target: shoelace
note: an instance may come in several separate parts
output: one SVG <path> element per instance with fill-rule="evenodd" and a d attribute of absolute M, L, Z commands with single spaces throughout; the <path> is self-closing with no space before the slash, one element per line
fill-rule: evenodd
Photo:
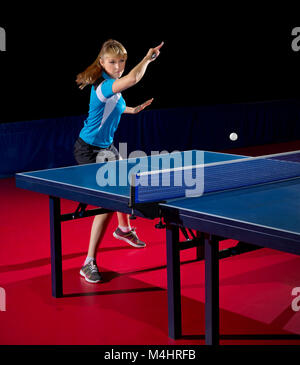
<path fill-rule="evenodd" d="M 91 264 L 91 273 L 98 272 L 98 268 L 97 268 L 96 264 L 92 263 Z"/>
<path fill-rule="evenodd" d="M 135 227 L 131 227 L 130 231 L 126 232 L 126 235 L 131 235 L 132 234 L 136 237 L 137 237 L 136 232 L 135 234 L 136 228 Z"/>
<path fill-rule="evenodd" d="M 136 228 L 134 227 L 132 227 L 130 232 L 129 232 L 133 238 L 137 239 L 138 241 L 139 239 L 136 233 Z"/>

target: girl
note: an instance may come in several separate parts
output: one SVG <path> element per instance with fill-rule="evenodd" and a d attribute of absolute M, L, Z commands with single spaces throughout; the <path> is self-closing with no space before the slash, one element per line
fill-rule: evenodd
<path fill-rule="evenodd" d="M 121 92 L 133 86 L 139 82 L 143 76 L 149 64 L 155 60 L 159 55 L 163 42 L 158 46 L 149 50 L 146 55 L 139 64 L 132 69 L 126 76 L 122 77 L 127 59 L 127 52 L 123 45 L 117 41 L 110 39 L 104 43 L 96 60 L 84 71 L 77 75 L 76 81 L 80 89 L 92 84 L 90 98 L 89 113 L 79 136 L 74 146 L 74 156 L 78 164 L 82 164 L 100 162 L 119 159 L 121 158 L 118 151 L 113 144 L 113 140 L 114 134 L 118 126 L 120 119 L 122 113 L 136 114 L 152 103 L 153 98 L 136 107 L 127 107 L 123 98 Z M 96 283 L 102 280 L 96 262 L 96 253 L 107 226 L 113 214 L 109 213 L 95 216 L 91 230 L 88 253 L 80 273 L 88 282 Z M 139 239 L 134 230 L 130 226 L 129 215 L 117 212 L 119 225 L 113 234 L 115 238 L 122 240 L 135 247 L 144 247 L 147 245 Z"/>

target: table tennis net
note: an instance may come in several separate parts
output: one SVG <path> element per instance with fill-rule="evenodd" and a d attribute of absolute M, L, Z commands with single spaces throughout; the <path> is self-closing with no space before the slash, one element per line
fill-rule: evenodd
<path fill-rule="evenodd" d="M 228 161 L 169 169 L 146 172 L 136 174 L 131 177 L 131 204 L 144 203 L 163 201 L 184 197 L 194 197 L 216 192 L 247 187 L 254 185 L 270 183 L 300 177 L 300 151 L 295 151 L 286 153 L 255 157 L 237 159 Z"/>

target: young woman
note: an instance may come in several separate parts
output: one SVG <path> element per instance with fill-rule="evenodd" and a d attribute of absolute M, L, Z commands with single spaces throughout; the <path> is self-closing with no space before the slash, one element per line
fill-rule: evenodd
<path fill-rule="evenodd" d="M 104 43 L 96 60 L 84 71 L 77 75 L 76 82 L 81 90 L 87 85 L 91 85 L 89 112 L 88 116 L 77 140 L 74 146 L 74 156 L 78 164 L 83 164 L 99 162 L 104 162 L 110 160 L 122 159 L 118 151 L 113 144 L 113 140 L 114 134 L 118 126 L 120 119 L 122 113 L 136 114 L 152 103 L 153 98 L 136 107 L 127 107 L 123 98 L 121 92 L 137 84 L 143 76 L 149 64 L 155 60 L 159 55 L 163 42 L 158 46 L 150 49 L 146 55 L 127 75 L 122 77 L 124 71 L 127 58 L 127 51 L 121 43 L 115 40 L 109 40 Z M 95 216 L 91 230 L 88 253 L 80 273 L 89 282 L 95 283 L 100 282 L 102 278 L 97 266 L 96 259 L 97 250 L 112 215 L 112 213 Z M 117 212 L 119 225 L 113 234 L 115 238 L 122 240 L 135 247 L 144 247 L 147 245 L 140 240 L 136 234 L 134 229 L 130 228 L 129 215 Z"/>

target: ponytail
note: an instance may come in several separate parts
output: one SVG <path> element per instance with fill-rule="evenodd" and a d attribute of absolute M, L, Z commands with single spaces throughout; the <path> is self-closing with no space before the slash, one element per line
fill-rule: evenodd
<path fill-rule="evenodd" d="M 102 73 L 102 67 L 99 62 L 98 57 L 95 61 L 82 72 L 77 75 L 76 82 L 80 89 L 82 90 L 86 86 L 90 84 L 93 84 L 101 77 Z"/>

